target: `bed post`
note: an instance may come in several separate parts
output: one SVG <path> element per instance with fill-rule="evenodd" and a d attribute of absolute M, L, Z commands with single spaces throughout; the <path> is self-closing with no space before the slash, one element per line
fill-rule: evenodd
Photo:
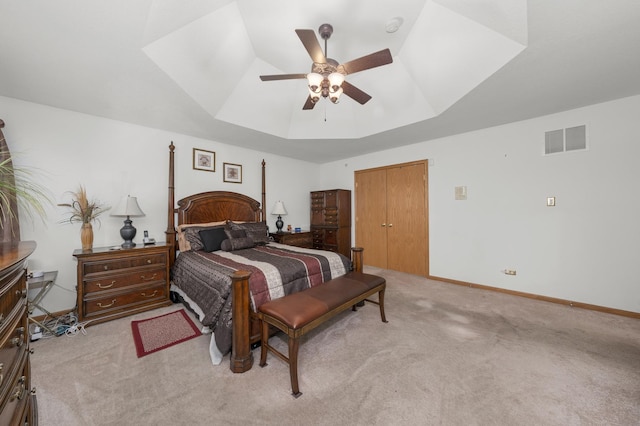
<path fill-rule="evenodd" d="M 266 223 L 266 187 L 265 168 L 266 164 L 264 159 L 263 159 L 261 165 L 262 163 L 262 194 L 261 217 L 261 221 Z"/>
<path fill-rule="evenodd" d="M 253 362 L 253 354 L 250 347 L 250 306 L 249 285 L 248 281 L 251 273 L 246 271 L 236 271 L 232 276 L 232 290 L 233 294 L 232 307 L 232 352 L 230 358 L 230 368 L 233 373 L 242 373 L 251 369 Z"/>
<path fill-rule="evenodd" d="M 169 263 L 171 267 L 175 260 L 175 246 L 176 242 L 175 219 L 175 212 L 174 165 L 174 153 L 175 147 L 172 141 L 169 147 L 170 152 L 169 159 L 169 174 L 168 197 L 168 211 L 167 230 L 165 231 L 166 237 L 166 242 L 170 247 Z"/>
<path fill-rule="evenodd" d="M 351 250 L 351 255 L 352 259 L 353 269 L 356 272 L 363 272 L 363 248 L 361 247 L 352 247 Z"/>

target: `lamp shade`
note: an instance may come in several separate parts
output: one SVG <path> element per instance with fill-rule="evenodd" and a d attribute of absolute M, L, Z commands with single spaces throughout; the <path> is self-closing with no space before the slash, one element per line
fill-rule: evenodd
<path fill-rule="evenodd" d="M 111 216 L 119 216 L 123 217 L 127 216 L 132 217 L 138 217 L 145 216 L 138 203 L 136 197 L 126 196 L 128 197 L 123 197 L 115 209 L 112 209 Z"/>
<path fill-rule="evenodd" d="M 274 215 L 285 215 L 288 213 L 287 212 L 282 201 L 277 201 L 274 206 L 271 214 Z"/>

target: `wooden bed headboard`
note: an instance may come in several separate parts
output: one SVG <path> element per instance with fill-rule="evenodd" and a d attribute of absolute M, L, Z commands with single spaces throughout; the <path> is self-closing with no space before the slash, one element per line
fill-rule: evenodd
<path fill-rule="evenodd" d="M 223 221 L 230 220 L 235 221 L 258 222 L 262 220 L 262 212 L 259 202 L 247 196 L 238 193 L 222 191 L 213 191 L 196 194 L 189 196 L 178 201 L 177 215 L 178 225 L 193 223 L 202 223 Z"/>
<path fill-rule="evenodd" d="M 262 160 L 262 203 L 250 197 L 239 193 L 224 191 L 211 191 L 192 195 L 179 200 L 177 209 L 175 204 L 174 153 L 175 147 L 172 141 L 169 147 L 170 154 L 169 159 L 168 213 L 166 236 L 166 243 L 172 246 L 170 264 L 175 260 L 176 238 L 176 226 L 184 224 L 218 222 L 227 220 L 249 222 L 258 222 L 265 221 L 264 210 L 260 207 L 265 205 L 266 199 L 265 170 L 266 162 Z"/>

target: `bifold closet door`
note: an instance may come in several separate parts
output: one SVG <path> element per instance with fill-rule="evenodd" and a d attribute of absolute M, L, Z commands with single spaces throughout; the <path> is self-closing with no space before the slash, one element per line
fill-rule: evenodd
<path fill-rule="evenodd" d="M 357 172 L 355 176 L 356 232 L 356 245 L 364 248 L 364 264 L 387 269 L 387 261 L 386 206 L 386 170 L 372 170 L 368 171 Z"/>
<path fill-rule="evenodd" d="M 417 163 L 387 169 L 386 185 L 387 247 L 387 268 L 423 276 L 427 276 L 426 199 L 426 163 Z"/>
<path fill-rule="evenodd" d="M 372 266 L 426 276 L 428 272 L 427 212 L 426 208 L 427 194 L 427 161 L 421 161 L 377 169 L 359 171 L 355 172 L 356 244 L 364 248 L 364 264 Z"/>

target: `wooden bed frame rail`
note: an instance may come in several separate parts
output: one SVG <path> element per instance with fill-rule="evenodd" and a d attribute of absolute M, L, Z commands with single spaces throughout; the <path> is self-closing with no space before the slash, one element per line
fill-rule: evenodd
<path fill-rule="evenodd" d="M 214 191 L 191 195 L 178 201 L 178 208 L 175 201 L 174 146 L 172 141 L 169 148 L 168 217 L 166 235 L 166 243 L 171 247 L 170 254 L 170 268 L 174 265 L 177 247 L 177 239 L 176 216 L 179 225 L 187 223 L 203 223 L 230 220 L 258 222 L 265 222 L 264 209 L 266 201 L 265 170 L 266 162 L 262 160 L 262 204 L 242 194 L 222 191 Z M 260 329 L 258 316 L 251 308 L 249 285 L 250 272 L 244 271 L 237 271 L 231 276 L 232 282 L 232 349 L 230 359 L 230 369 L 235 373 L 247 372 L 253 366 L 253 355 L 251 349 L 251 345 L 260 341 Z M 363 248 L 353 247 L 352 252 L 352 264 L 355 271 L 362 272 L 363 267 L 362 256 Z"/>

